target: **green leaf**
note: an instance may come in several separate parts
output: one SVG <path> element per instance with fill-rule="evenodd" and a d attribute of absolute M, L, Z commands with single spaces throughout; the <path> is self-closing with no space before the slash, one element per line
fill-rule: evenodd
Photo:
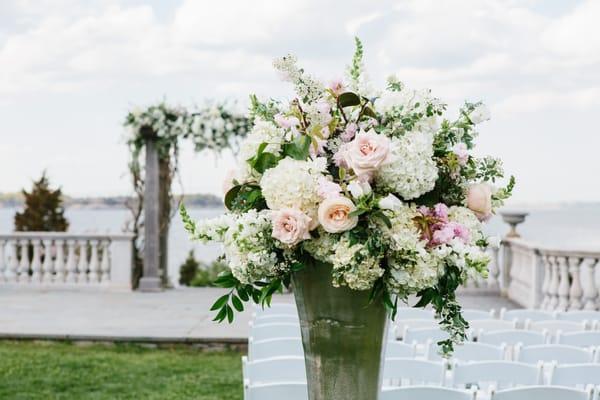
<path fill-rule="evenodd" d="M 228 305 L 227 304 L 226 309 L 227 316 L 228 322 L 231 324 L 233 322 L 234 318 L 234 312 L 232 308 Z"/>
<path fill-rule="evenodd" d="M 279 160 L 279 157 L 272 153 L 268 152 L 263 152 L 255 158 L 253 168 L 258 172 L 262 174 L 268 169 L 276 166 Z"/>
<path fill-rule="evenodd" d="M 238 294 L 238 295 L 244 302 L 249 301 L 249 297 L 248 293 L 246 289 L 242 287 L 238 287 L 236 290 Z"/>
<path fill-rule="evenodd" d="M 373 118 L 377 118 L 377 115 L 373 109 L 369 107 L 364 107 L 363 111 L 362 112 L 363 115 L 368 116 Z"/>
<path fill-rule="evenodd" d="M 379 210 L 377 211 L 376 211 L 372 214 L 373 216 L 378 218 L 384 222 L 388 229 L 392 229 L 392 225 L 391 221 L 384 212 L 383 212 Z"/>
<path fill-rule="evenodd" d="M 235 295 L 233 295 L 232 298 L 232 303 L 236 310 L 240 312 L 244 311 L 244 307 L 240 299 Z"/>
<path fill-rule="evenodd" d="M 340 95 L 338 99 L 338 103 L 342 108 L 351 106 L 355 106 L 360 105 L 360 97 L 356 94 L 352 92 L 345 92 Z"/>
<path fill-rule="evenodd" d="M 225 318 L 227 315 L 227 305 L 223 306 L 219 312 L 215 317 L 213 320 L 214 321 L 222 322 Z"/>
<path fill-rule="evenodd" d="M 217 299 L 217 300 L 213 305 L 210 310 L 213 311 L 223 307 L 223 305 L 227 303 L 230 294 L 226 294 Z"/>
<path fill-rule="evenodd" d="M 241 185 L 237 185 L 232 188 L 226 193 L 224 201 L 225 205 L 229 211 L 233 211 L 233 203 L 237 197 L 238 194 L 242 186 Z"/>
<path fill-rule="evenodd" d="M 312 141 L 311 137 L 307 135 L 300 135 L 291 143 L 287 143 L 283 145 L 283 154 L 297 160 L 303 161 L 307 159 L 309 155 L 310 146 Z"/>

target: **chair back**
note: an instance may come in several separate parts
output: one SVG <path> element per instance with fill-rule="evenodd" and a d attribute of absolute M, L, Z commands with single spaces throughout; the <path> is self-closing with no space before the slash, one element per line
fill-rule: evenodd
<path fill-rule="evenodd" d="M 452 374 L 452 387 L 463 387 L 476 383 L 479 389 L 487 389 L 491 387 L 500 389 L 512 387 L 519 385 L 538 385 L 542 384 L 543 374 L 541 365 L 533 365 L 509 361 L 483 361 L 479 362 L 466 362 L 468 363 L 455 362 Z"/>
<path fill-rule="evenodd" d="M 555 315 L 553 312 L 536 309 L 519 309 L 507 310 L 506 308 L 502 308 L 500 312 L 500 319 L 512 321 L 516 319 L 521 322 L 528 320 L 533 321 L 540 321 L 551 320 L 555 319 Z"/>
<path fill-rule="evenodd" d="M 477 334 L 478 342 L 496 345 L 507 344 L 505 345 L 514 346 L 518 344 L 527 345 L 539 345 L 547 343 L 547 335 L 543 332 L 519 330 L 517 329 L 511 329 L 509 330 L 504 330 L 488 331 L 482 330 Z"/>
<path fill-rule="evenodd" d="M 445 377 L 447 366 L 447 361 L 436 362 L 411 358 L 386 358 L 384 364 L 383 380 L 387 380 L 400 381 L 401 384 L 407 384 L 411 385 L 420 384 L 430 384 L 443 386 L 445 382 Z"/>
<path fill-rule="evenodd" d="M 463 309 L 462 312 L 463 317 L 468 321 L 480 320 L 493 319 L 495 318 L 495 314 L 494 310 L 488 311 L 481 310 L 475 309 Z"/>
<path fill-rule="evenodd" d="M 560 364 L 568 364 L 589 363 L 593 362 L 593 351 L 573 346 L 553 344 L 546 344 L 548 345 L 525 346 L 517 346 L 515 353 L 515 359 L 520 362 L 529 363 L 536 363 L 541 362 L 545 363 L 556 362 Z"/>
<path fill-rule="evenodd" d="M 249 361 L 243 358 L 244 383 L 249 386 L 250 385 L 287 382 L 306 382 L 306 377 L 305 362 L 303 357 L 278 357 L 267 359 Z"/>
<path fill-rule="evenodd" d="M 553 364 L 551 370 L 550 369 L 549 380 L 550 385 L 569 386 L 584 388 L 590 385 L 600 385 L 600 364 L 581 364 L 559 365 Z"/>
<path fill-rule="evenodd" d="M 396 317 L 396 321 L 400 321 L 406 319 L 434 319 L 435 315 L 434 311 L 430 309 L 417 308 L 407 307 L 398 307 Z"/>
<path fill-rule="evenodd" d="M 304 357 L 302 342 L 299 337 L 294 337 L 290 338 L 281 338 L 269 339 L 258 341 L 249 341 L 248 352 L 248 359 L 252 361 L 277 357 L 290 357 L 288 356 Z"/>
<path fill-rule="evenodd" d="M 591 390 L 584 391 L 570 388 L 546 386 L 539 386 L 537 387 L 518 388 L 508 389 L 492 393 L 491 400 L 591 400 Z"/>
<path fill-rule="evenodd" d="M 403 339 L 405 343 L 421 343 L 421 344 L 430 342 L 437 343 L 438 341 L 445 340 L 449 337 L 447 332 L 443 331 L 439 326 L 434 328 L 405 328 L 403 332 Z"/>
<path fill-rule="evenodd" d="M 381 400 L 441 400 L 474 400 L 476 394 L 472 391 L 461 390 L 439 387 L 413 386 L 415 387 L 406 387 L 383 390 L 379 398 Z"/>
<path fill-rule="evenodd" d="M 595 347 L 600 346 L 600 331 L 580 331 L 578 332 L 566 332 L 568 333 L 559 332 L 557 336 L 557 343 L 567 345 L 582 347 Z"/>
<path fill-rule="evenodd" d="M 251 325 L 250 330 L 250 338 L 255 342 L 267 339 L 290 337 L 301 337 L 299 324 L 293 323 L 266 323 L 264 324 Z"/>
<path fill-rule="evenodd" d="M 396 342 L 390 341 L 386 343 L 385 354 L 385 358 L 411 358 L 415 357 L 416 353 L 416 345 L 412 343 Z"/>
<path fill-rule="evenodd" d="M 525 324 L 525 329 L 530 330 L 542 332 L 547 332 L 551 335 L 555 335 L 559 332 L 569 332 L 582 331 L 586 330 L 586 321 L 578 322 L 563 320 L 528 321 L 527 320 Z"/>
<path fill-rule="evenodd" d="M 498 346 L 483 343 L 473 342 L 464 342 L 463 344 L 455 346 L 455 349 L 451 359 L 461 362 L 482 361 L 500 361 L 506 359 L 506 346 L 502 344 Z M 437 344 L 431 344 L 426 355 L 428 360 L 441 360 L 442 358 L 437 349 Z"/>
<path fill-rule="evenodd" d="M 291 383 L 263 384 L 259 385 L 251 385 L 246 390 L 245 400 L 308 400 L 308 392 L 306 383 L 301 383 L 293 382 Z"/>

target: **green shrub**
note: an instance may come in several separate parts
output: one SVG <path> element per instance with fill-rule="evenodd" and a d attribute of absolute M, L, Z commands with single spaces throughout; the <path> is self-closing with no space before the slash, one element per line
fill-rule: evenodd
<path fill-rule="evenodd" d="M 226 264 L 220 261 L 214 261 L 208 265 L 197 260 L 194 255 L 194 251 L 190 250 L 186 259 L 180 267 L 180 274 L 179 283 L 182 285 L 196 287 L 207 287 L 214 286 L 213 283 L 221 272 L 228 270 L 228 268 Z"/>

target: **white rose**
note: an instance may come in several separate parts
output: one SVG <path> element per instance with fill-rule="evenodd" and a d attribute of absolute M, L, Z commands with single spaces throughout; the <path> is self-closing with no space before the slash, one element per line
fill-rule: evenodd
<path fill-rule="evenodd" d="M 388 194 L 387 196 L 380 199 L 378 203 L 379 208 L 381 209 L 385 209 L 394 211 L 398 211 L 402 206 L 402 204 L 401 200 L 396 197 L 396 196 L 392 194 Z"/>
<path fill-rule="evenodd" d="M 479 220 L 487 220 L 491 216 L 492 210 L 492 197 L 493 191 L 491 186 L 486 183 L 480 183 L 469 186 L 467 197 L 467 207 L 475 213 Z"/>
<path fill-rule="evenodd" d="M 478 124 L 485 121 L 489 120 L 491 117 L 490 110 L 484 104 L 480 104 L 469 114 L 469 118 L 474 124 Z"/>
<path fill-rule="evenodd" d="M 362 182 L 358 180 L 354 181 L 348 185 L 348 189 L 353 197 L 353 198 L 357 199 L 363 196 L 370 194 L 372 190 L 371 185 L 367 182 Z"/>
<path fill-rule="evenodd" d="M 329 198 L 325 199 L 320 205 L 318 209 L 318 220 L 324 230 L 330 233 L 337 233 L 349 230 L 355 227 L 358 222 L 358 216 L 350 216 L 350 213 L 356 209 L 354 204 L 350 199 L 340 196 L 339 197 Z"/>

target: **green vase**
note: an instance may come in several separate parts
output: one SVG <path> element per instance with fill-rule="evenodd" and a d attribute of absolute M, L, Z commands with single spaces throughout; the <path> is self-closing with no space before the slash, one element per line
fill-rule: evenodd
<path fill-rule="evenodd" d="M 387 312 L 380 298 L 369 304 L 369 291 L 357 291 L 344 287 L 336 288 L 332 286 L 332 265 L 315 262 L 308 265 L 300 271 L 293 273 L 292 284 L 299 315 L 305 358 L 307 377 L 309 400 L 377 400 L 379 396 L 387 329 Z"/>

